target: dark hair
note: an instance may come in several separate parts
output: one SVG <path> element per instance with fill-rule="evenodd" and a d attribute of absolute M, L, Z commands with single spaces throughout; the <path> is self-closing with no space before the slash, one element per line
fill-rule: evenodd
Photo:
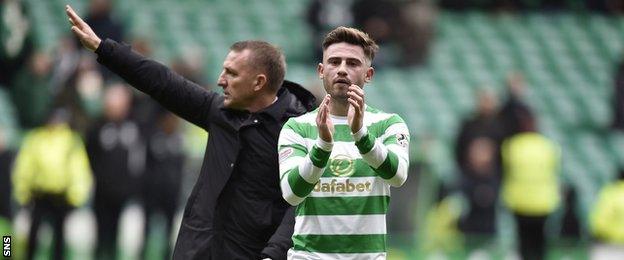
<path fill-rule="evenodd" d="M 355 45 L 362 47 L 367 58 L 372 62 L 376 53 L 379 48 L 373 39 L 366 33 L 354 28 L 340 26 L 327 34 L 322 45 L 324 51 L 330 46 L 334 44 L 343 42 Z"/>
<path fill-rule="evenodd" d="M 538 130 L 537 123 L 536 119 L 533 113 L 528 110 L 521 110 L 523 111 L 518 111 L 517 116 L 518 116 L 520 132 L 535 132 Z"/>
<path fill-rule="evenodd" d="M 284 80 L 286 72 L 286 64 L 284 55 L 279 48 L 267 42 L 261 41 L 240 41 L 231 45 L 230 49 L 231 51 L 240 52 L 247 50 L 251 50 L 251 56 L 249 61 L 251 66 L 260 70 L 266 74 L 267 78 L 267 86 L 274 91 L 277 92 Z"/>

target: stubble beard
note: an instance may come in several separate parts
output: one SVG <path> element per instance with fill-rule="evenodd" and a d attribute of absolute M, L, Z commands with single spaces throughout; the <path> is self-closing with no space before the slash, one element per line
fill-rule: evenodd
<path fill-rule="evenodd" d="M 331 97 L 333 101 L 342 101 L 347 102 L 348 95 L 347 94 L 349 85 L 345 85 L 343 89 L 335 85 L 333 81 L 328 79 L 324 79 L 326 80 L 323 80 L 324 90 L 325 88 L 326 93 L 330 94 Z"/>

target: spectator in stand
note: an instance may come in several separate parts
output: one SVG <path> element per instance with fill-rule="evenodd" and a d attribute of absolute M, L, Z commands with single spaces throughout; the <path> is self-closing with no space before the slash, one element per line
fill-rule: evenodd
<path fill-rule="evenodd" d="M 96 63 L 86 55 L 81 55 L 78 61 L 77 67 L 65 86 L 57 93 L 56 99 L 67 106 L 73 115 L 71 123 L 72 127 L 85 136 L 89 128 L 94 122 L 92 121 L 97 118 L 101 112 L 102 101 L 102 94 L 104 88 L 105 80 L 101 72 L 98 68 Z"/>
<path fill-rule="evenodd" d="M 90 25 L 93 31 L 98 35 L 104 39 L 108 38 L 120 42 L 124 39 L 124 28 L 120 22 L 118 22 L 112 14 L 113 0 L 91 0 L 87 16 L 85 18 L 85 22 Z M 103 66 L 98 66 L 104 79 L 108 81 L 116 77 L 114 74 Z"/>
<path fill-rule="evenodd" d="M 96 259 L 116 259 L 116 249 L 120 215 L 126 204 L 136 194 L 139 174 L 143 172 L 144 162 L 144 149 L 141 141 L 138 127 L 136 123 L 128 118 L 131 101 L 131 92 L 122 84 L 115 84 L 107 88 L 104 97 L 104 116 L 89 132 L 87 139 L 87 149 L 95 177 L 95 186 L 94 209 L 96 218 L 98 234 L 97 239 Z"/>
<path fill-rule="evenodd" d="M 503 135 L 503 127 L 497 115 L 497 99 L 494 93 L 484 90 L 478 93 L 477 109 L 476 114 L 462 123 L 456 141 L 455 152 L 456 162 L 462 173 L 466 173 L 471 171 L 468 161 L 471 143 L 478 138 L 486 138 L 493 142 L 495 151 L 499 151 L 499 146 L 502 141 Z M 494 171 L 497 172 L 499 167 L 498 160 L 496 158 Z"/>
<path fill-rule="evenodd" d="M 65 91 L 74 82 L 71 82 L 75 76 L 77 70 L 81 59 L 81 54 L 76 45 L 75 41 L 69 37 L 63 37 L 58 41 L 58 45 L 54 51 L 54 55 L 52 65 L 53 69 L 50 84 L 50 92 L 55 99 L 60 93 Z"/>
<path fill-rule="evenodd" d="M 506 82 L 508 92 L 508 96 L 506 101 L 501 108 L 500 115 L 503 126 L 503 135 L 505 139 L 510 137 L 520 132 L 520 117 L 527 114 L 532 114 L 531 109 L 524 103 L 523 98 L 525 87 L 525 82 L 521 73 L 517 72 L 513 72 L 508 75 Z"/>
<path fill-rule="evenodd" d="M 354 27 L 358 28 L 367 33 L 376 41 L 380 49 L 379 53 L 375 58 L 375 68 L 391 65 L 396 65 L 400 59 L 401 55 L 396 47 L 398 41 L 397 34 L 397 30 L 401 25 L 400 9 L 401 7 L 396 1 L 384 0 L 354 0 L 351 11 L 354 19 Z"/>
<path fill-rule="evenodd" d="M 498 197 L 500 184 L 499 172 L 496 160 L 498 151 L 495 141 L 487 137 L 479 137 L 470 142 L 467 152 L 467 158 L 466 171 L 461 174 L 461 190 L 468 203 L 468 208 L 467 213 L 462 216 L 459 221 L 459 227 L 465 236 L 465 248 L 466 252 L 479 249 L 486 249 L 495 241 L 496 227 L 496 206 L 498 201 Z"/>
<path fill-rule="evenodd" d="M 426 63 L 433 36 L 435 32 L 435 24 L 438 12 L 434 0 L 408 0 L 403 2 L 400 8 L 400 23 L 396 31 L 396 38 L 401 52 L 399 64 L 404 66 L 419 65 Z"/>
<path fill-rule="evenodd" d="M 89 7 L 89 12 L 85 18 L 85 22 L 89 24 L 94 32 L 101 37 L 106 38 L 112 39 L 116 41 L 120 41 L 124 39 L 124 28 L 119 22 L 115 20 L 111 14 L 112 8 L 112 0 L 91 0 Z"/>
<path fill-rule="evenodd" d="M 34 44 L 28 10 L 21 0 L 2 0 L 0 3 L 0 69 L 0 87 L 8 87 L 12 85 L 14 78 L 21 68 L 27 63 L 29 58 L 34 50 Z"/>
<path fill-rule="evenodd" d="M 10 89 L 10 93 L 13 103 L 16 107 L 18 121 L 21 127 L 27 129 L 39 126 L 45 123 L 46 114 L 52 102 L 50 94 L 51 62 L 50 56 L 46 53 L 38 51 L 30 57 L 28 65 L 20 70 L 16 76 Z"/>
<path fill-rule="evenodd" d="M 183 149 L 183 142 L 181 133 L 179 128 L 180 122 L 179 118 L 173 114 L 161 108 L 161 110 L 157 118 L 156 126 L 146 138 L 146 172 L 142 177 L 143 195 L 143 199 L 145 214 L 145 238 L 142 252 L 143 259 L 147 259 L 146 250 L 146 242 L 152 230 L 154 216 L 160 213 L 164 216 L 165 222 L 165 230 L 166 238 L 170 238 L 173 231 L 173 222 L 174 216 L 178 207 L 178 202 L 180 198 L 180 190 L 185 157 Z M 165 251 L 164 259 L 171 259 L 171 250 L 170 239 L 165 239 L 165 243 L 163 247 Z"/>
<path fill-rule="evenodd" d="M 312 32 L 312 42 L 322 42 L 327 32 L 338 26 L 345 26 L 353 24 L 353 16 L 351 7 L 353 0 L 331 1 L 333 0 L 312 0 L 307 10 L 307 20 Z M 314 56 L 312 57 L 314 61 L 322 60 L 323 49 L 319 46 L 314 46 Z"/>

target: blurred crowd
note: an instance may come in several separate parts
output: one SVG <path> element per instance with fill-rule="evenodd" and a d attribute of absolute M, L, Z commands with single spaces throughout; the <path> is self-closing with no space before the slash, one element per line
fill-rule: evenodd
<path fill-rule="evenodd" d="M 624 2 L 617 0 L 441 0 L 440 4 L 442 7 L 454 10 L 479 9 L 485 9 L 493 11 L 518 11 L 545 10 L 549 11 L 564 10 L 588 10 L 613 14 L 620 14 L 624 13 Z"/>
<path fill-rule="evenodd" d="M 12 221 L 19 208 L 26 208 L 31 214 L 26 254 L 31 260 L 37 252 L 38 230 L 43 222 L 50 222 L 54 235 L 53 257 L 60 260 L 64 255 L 64 221 L 72 209 L 86 206 L 92 209 L 96 219 L 97 243 L 94 253 L 95 259 L 114 259 L 117 252 L 120 215 L 129 202 L 138 201 L 145 212 L 145 237 L 149 236 L 153 217 L 159 213 L 165 218 L 167 235 L 175 232 L 174 219 L 182 193 L 183 173 L 188 157 L 183 146 L 184 136 L 180 120 L 97 64 L 95 55 L 83 50 L 69 32 L 51 50 L 35 45 L 28 10 L 19 0 L 0 1 L 1 26 L 0 37 L 0 91 L 5 92 L 15 112 L 18 133 L 12 138 L 0 125 L 0 234 L 11 234 Z M 624 246 L 624 169 L 601 190 L 597 200 L 588 213 L 577 208 L 579 192 L 561 182 L 562 151 L 558 144 L 539 132 L 538 116 L 527 103 L 523 94 L 526 84 L 520 72 L 511 72 L 505 82 L 507 89 L 502 102 L 487 88 L 477 94 L 475 113 L 464 120 L 458 130 L 454 150 L 459 179 L 453 184 L 440 187 L 437 203 L 428 214 L 427 227 L 422 229 L 431 247 L 445 248 L 449 237 L 462 237 L 464 252 L 486 248 L 496 258 L 503 254 L 496 247 L 501 211 L 508 212 L 514 220 L 519 254 L 525 259 L 543 259 L 546 251 L 548 220 L 554 216 L 562 219 L 558 234 L 570 241 L 572 247 L 587 245 L 588 241 Z M 513 9 L 560 8 L 578 4 L 608 13 L 621 14 L 624 10 L 623 1 L 462 1 L 442 0 L 438 5 L 432 0 L 395 1 L 389 0 L 311 0 L 306 15 L 316 44 L 329 29 L 340 25 L 360 27 L 378 41 L 381 48 L 376 67 L 421 66 L 425 64 L 432 41 L 438 6 L 456 10 L 471 8 Z M 111 0 L 91 0 L 85 20 L 100 37 L 133 43 L 133 49 L 148 56 L 152 53 L 149 40 L 128 36 L 123 25 L 111 16 Z M 614 79 L 613 131 L 624 131 L 624 62 L 617 67 Z M 191 57 L 183 56 L 172 60 L 170 66 L 185 77 L 208 88 L 201 64 Z M 578 217 L 588 214 L 589 226 L 584 226 Z M 320 59 L 321 49 L 315 49 L 315 61 Z M 411 199 L 417 193 L 407 190 Z M 169 239 L 163 247 L 170 250 Z M 142 257 L 147 256 L 143 245 Z"/>
<path fill-rule="evenodd" d="M 504 103 L 500 106 L 498 96 L 488 88 L 483 88 L 476 96 L 476 111 L 461 123 L 455 142 L 454 152 L 459 176 L 455 181 L 440 184 L 437 202 L 429 213 L 423 229 L 426 237 L 425 250 L 439 250 L 454 252 L 462 258 L 479 257 L 504 258 L 507 253 L 501 241 L 501 228 L 510 229 L 501 225 L 500 216 L 510 216 L 515 226 L 510 228 L 517 235 L 511 238 L 521 259 L 547 259 L 549 246 L 567 248 L 566 256 L 575 259 L 585 259 L 589 257 L 587 249 L 592 245 L 605 246 L 606 257 L 621 257 L 624 249 L 624 185 L 624 168 L 620 168 L 611 181 L 601 188 L 595 204 L 590 206 L 589 212 L 579 209 L 578 192 L 561 177 L 562 151 L 558 144 L 539 132 L 538 117 L 527 103 L 524 96 L 526 84 L 521 73 L 512 71 L 505 82 L 507 91 L 503 96 Z M 618 122 L 622 119 L 614 116 L 613 131 L 624 131 Z M 620 72 L 617 72 L 615 82 L 616 88 L 621 88 Z M 623 102 L 618 96 L 614 103 Z M 588 218 L 586 225 L 581 221 Z"/>
<path fill-rule="evenodd" d="M 2 39 L 0 54 L 0 89 L 9 95 L 8 101 L 14 108 L 18 130 L 17 143 L 13 149 L 3 135 L 0 141 L 0 232 L 11 235 L 11 221 L 21 206 L 30 211 L 30 225 L 25 255 L 28 260 L 37 256 L 38 232 L 42 223 L 49 222 L 53 230 L 53 246 L 51 258 L 62 259 L 65 255 L 64 222 L 72 209 L 87 206 L 93 209 L 97 233 L 97 244 L 94 254 L 96 259 L 115 259 L 117 252 L 119 225 L 122 211 L 131 202 L 138 202 L 144 210 L 145 237 L 149 237 L 153 217 L 160 213 L 164 218 L 167 237 L 174 231 L 174 217 L 178 209 L 186 155 L 180 119 L 145 96 L 135 91 L 96 62 L 95 55 L 79 48 L 81 44 L 68 34 L 58 42 L 52 50 L 36 46 L 28 19 L 29 11 L 20 1 L 2 1 L 3 26 L 12 29 Z M 92 0 L 85 20 L 101 37 L 129 42 L 124 27 L 111 16 L 111 0 Z M 178 72 L 198 82 L 204 82 L 196 67 L 181 57 L 170 66 Z M 146 40 L 136 39 L 134 48 L 149 56 L 150 48 Z M 168 238 L 162 248 L 171 249 Z M 164 259 L 168 258 L 170 252 L 166 250 Z M 17 31 L 16 24 L 24 25 Z"/>
<path fill-rule="evenodd" d="M 433 34 L 434 25 L 437 12 L 434 0 L 418 0 L 402 1 L 384 0 L 380 1 L 374 0 L 350 0 L 342 1 L 320 0 L 311 0 L 307 12 L 307 21 L 312 31 L 312 42 L 321 42 L 327 32 L 338 26 L 349 26 L 362 29 L 369 34 L 380 45 L 380 51 L 376 59 L 374 66 L 378 68 L 386 66 L 418 66 L 425 63 Z M 318 43 L 315 48 L 315 60 L 320 60 L 322 52 Z"/>

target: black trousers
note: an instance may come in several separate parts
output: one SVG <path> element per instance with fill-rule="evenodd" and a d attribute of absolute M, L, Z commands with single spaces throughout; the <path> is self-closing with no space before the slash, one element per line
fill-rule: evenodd
<path fill-rule="evenodd" d="M 517 225 L 517 231 L 519 235 L 520 254 L 523 260 L 540 260 L 545 258 L 545 250 L 546 244 L 544 230 L 546 220 L 546 216 L 525 216 L 514 214 Z"/>
<path fill-rule="evenodd" d="M 96 259 L 101 260 L 117 259 L 117 242 L 119 223 L 121 213 L 126 202 L 125 200 L 113 199 L 109 196 L 105 196 L 96 193 L 94 201 L 94 209 L 97 227 L 97 234 Z"/>
<path fill-rule="evenodd" d="M 27 257 L 29 260 L 34 259 L 37 247 L 38 233 L 40 226 L 44 219 L 51 221 L 53 232 L 53 252 L 52 259 L 64 259 L 64 222 L 70 208 L 63 196 L 42 194 L 44 195 L 37 195 L 33 200 L 33 208 L 31 220 L 31 225 L 28 238 Z"/>
<path fill-rule="evenodd" d="M 151 222 L 158 213 L 162 213 L 165 220 L 165 233 L 166 237 L 165 242 L 162 246 L 165 250 L 164 259 L 171 259 L 171 247 L 170 242 L 173 226 L 173 220 L 176 212 L 177 206 L 176 200 L 170 198 L 177 198 L 177 194 L 169 197 L 161 198 L 155 194 L 150 194 L 149 196 L 145 196 L 144 203 L 145 222 L 144 225 L 144 238 L 141 251 L 142 259 L 147 259 L 147 244 L 149 237 L 153 231 Z"/>

